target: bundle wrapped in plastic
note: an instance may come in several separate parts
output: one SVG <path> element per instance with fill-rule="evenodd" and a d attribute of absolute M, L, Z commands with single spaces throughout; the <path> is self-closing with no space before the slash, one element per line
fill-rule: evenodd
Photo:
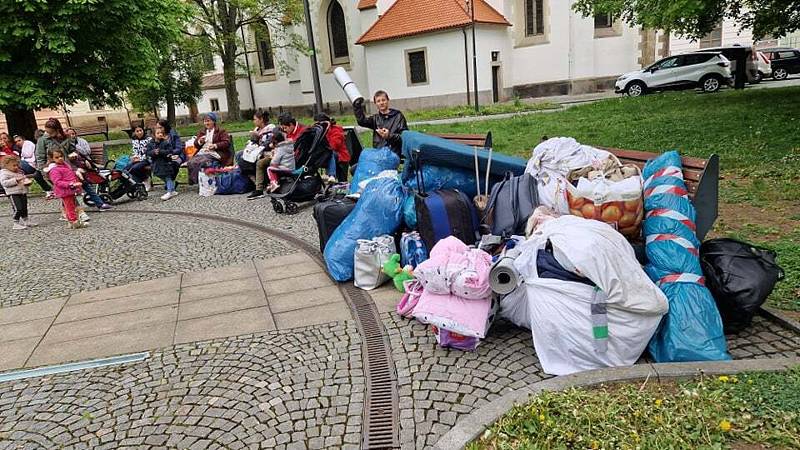
<path fill-rule="evenodd" d="M 477 188 L 474 171 L 465 169 L 423 164 L 421 170 L 421 177 L 424 183 L 423 192 L 431 192 L 444 189 L 451 190 L 458 190 L 465 193 L 470 198 L 474 197 L 477 193 Z M 412 173 L 404 172 L 404 185 L 408 188 L 416 191 L 420 190 L 418 184 L 416 173 Z"/>
<path fill-rule="evenodd" d="M 394 233 L 399 228 L 401 223 L 402 207 L 406 194 L 398 178 L 379 178 L 368 184 L 360 199 L 353 210 L 336 229 L 327 243 L 324 250 L 324 257 L 330 275 L 337 281 L 346 281 L 352 279 L 354 275 L 354 254 L 359 239 L 371 239 L 377 236 Z"/>
<path fill-rule="evenodd" d="M 681 159 L 677 152 L 670 151 L 647 163 L 643 171 L 646 218 L 644 224 L 644 235 L 646 239 L 646 251 L 649 262 L 645 269 L 650 278 L 656 282 L 669 299 L 669 313 L 664 319 L 649 345 L 648 350 L 657 362 L 668 362 L 714 360 L 728 360 L 731 356 L 727 352 L 722 322 L 713 297 L 705 286 L 699 258 L 699 243 L 695 231 L 695 210 L 688 196 L 682 173 Z"/>
<path fill-rule="evenodd" d="M 386 170 L 395 170 L 399 167 L 400 161 L 399 156 L 388 147 L 384 147 L 379 149 L 366 148 L 361 152 L 355 172 L 351 181 L 350 194 L 358 192 L 360 182 L 376 176 Z"/>

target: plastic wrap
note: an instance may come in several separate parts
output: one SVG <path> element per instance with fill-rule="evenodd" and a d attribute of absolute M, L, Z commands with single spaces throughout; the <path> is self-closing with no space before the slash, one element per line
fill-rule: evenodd
<path fill-rule="evenodd" d="M 650 278 L 658 284 L 669 300 L 669 310 L 649 344 L 648 350 L 657 362 L 673 362 L 729 359 L 721 319 L 712 295 L 705 286 L 698 253 L 700 245 L 695 233 L 695 209 L 688 197 L 682 174 L 680 156 L 672 150 L 647 163 L 643 172 L 645 180 L 644 192 L 646 217 L 644 224 L 644 232 L 649 263 L 645 269 Z"/>
<path fill-rule="evenodd" d="M 413 195 L 408 195 L 405 200 L 403 206 L 403 220 L 407 228 L 412 230 L 417 228 L 417 220 L 415 200 Z"/>
<path fill-rule="evenodd" d="M 465 193 L 468 197 L 473 198 L 477 193 L 477 189 L 474 171 L 457 168 L 451 168 L 434 165 L 422 165 L 422 177 L 424 185 L 424 192 L 431 192 L 444 189 L 451 190 L 458 190 Z M 410 189 L 417 191 L 419 190 L 416 172 L 403 172 L 403 178 L 404 185 Z"/>
<path fill-rule="evenodd" d="M 388 147 L 384 147 L 379 149 L 373 149 L 369 148 L 365 149 L 361 152 L 355 172 L 351 181 L 350 194 L 358 192 L 360 182 L 376 176 L 383 171 L 388 170 L 397 170 L 400 163 L 399 156 Z"/>
<path fill-rule="evenodd" d="M 400 227 L 402 215 L 402 206 L 405 199 L 404 189 L 397 178 L 379 178 L 369 184 L 353 210 L 336 229 L 327 243 L 324 250 L 324 258 L 330 274 L 336 281 L 346 281 L 352 279 L 354 274 L 354 254 L 359 239 L 371 239 L 379 235 L 392 234 Z"/>

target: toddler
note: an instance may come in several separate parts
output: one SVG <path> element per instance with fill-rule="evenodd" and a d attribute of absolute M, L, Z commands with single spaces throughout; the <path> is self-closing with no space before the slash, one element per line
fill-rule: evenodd
<path fill-rule="evenodd" d="M 291 140 L 286 140 L 285 136 L 282 132 L 276 131 L 272 135 L 271 147 L 274 148 L 270 165 L 267 169 L 267 174 L 270 181 L 269 192 L 275 192 L 279 187 L 279 175 L 289 173 L 295 171 L 294 144 Z"/>
<path fill-rule="evenodd" d="M 8 196 L 10 196 L 13 213 L 13 230 L 22 230 L 37 225 L 29 221 L 28 215 L 27 200 L 28 186 L 33 181 L 24 175 L 20 168 L 20 159 L 15 156 L 5 156 L 0 162 L 0 183 Z"/>
<path fill-rule="evenodd" d="M 86 226 L 85 222 L 81 221 L 78 217 L 76 197 L 81 191 L 81 183 L 72 168 L 65 160 L 65 156 L 63 151 L 59 149 L 50 149 L 48 156 L 54 165 L 48 173 L 53 184 L 54 195 L 62 200 L 62 207 L 68 223 L 67 227 L 74 229 L 82 228 Z"/>
<path fill-rule="evenodd" d="M 168 200 L 177 195 L 175 179 L 180 163 L 180 150 L 175 150 L 163 130 L 164 129 L 156 129 L 155 139 L 148 144 L 147 151 L 147 155 L 151 161 L 151 166 L 152 174 L 162 179 L 165 183 L 166 193 L 160 198 L 164 201 Z"/>

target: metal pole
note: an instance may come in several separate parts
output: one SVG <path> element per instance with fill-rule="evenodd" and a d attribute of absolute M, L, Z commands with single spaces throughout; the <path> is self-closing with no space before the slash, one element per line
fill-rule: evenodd
<path fill-rule="evenodd" d="M 315 113 L 322 112 L 322 103 L 321 86 L 320 84 L 318 67 L 311 20 L 310 9 L 308 0 L 303 0 L 304 9 L 308 42 L 311 52 L 312 75 L 315 97 Z"/>
<path fill-rule="evenodd" d="M 245 60 L 248 80 L 249 84 L 251 101 L 253 113 L 257 110 L 254 94 L 254 90 L 252 78 L 251 70 L 249 62 L 249 56 L 245 36 L 244 27 L 243 24 L 240 28 L 242 39 L 243 40 L 242 44 L 244 51 Z"/>
<path fill-rule="evenodd" d="M 473 69 L 473 81 L 474 99 L 475 111 L 479 113 L 478 87 L 477 72 L 476 38 L 475 33 L 476 22 L 475 24 L 475 15 L 474 4 L 475 0 L 471 0 L 470 3 L 471 8 L 472 30 L 472 35 Z"/>
<path fill-rule="evenodd" d="M 471 105 L 470 85 L 469 66 L 469 54 L 467 36 L 466 32 L 466 28 L 462 28 L 462 32 L 464 40 L 465 60 L 465 70 L 466 86 L 466 90 L 467 106 Z"/>

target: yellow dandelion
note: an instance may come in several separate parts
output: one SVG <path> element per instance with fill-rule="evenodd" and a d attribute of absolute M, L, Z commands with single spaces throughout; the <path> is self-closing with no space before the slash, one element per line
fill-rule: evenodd
<path fill-rule="evenodd" d="M 600 449 L 599 448 L 599 443 L 597 441 L 593 440 L 591 443 L 591 448 L 594 450 Z"/>
<path fill-rule="evenodd" d="M 752 379 L 748 379 L 747 382 L 749 384 L 753 384 L 753 380 Z"/>
<path fill-rule="evenodd" d="M 544 422 L 545 420 L 545 416 L 542 414 L 540 414 L 538 418 L 540 422 Z"/>
<path fill-rule="evenodd" d="M 718 378 L 719 381 L 725 383 L 729 381 L 729 377 L 724 375 Z"/>
<path fill-rule="evenodd" d="M 660 407 L 662 405 L 663 401 L 662 399 L 656 399 L 655 401 L 655 405 L 658 407 Z"/>
<path fill-rule="evenodd" d="M 732 426 L 732 425 L 729 421 L 725 420 L 721 420 L 719 424 L 719 428 L 724 432 L 727 432 L 731 430 Z"/>

